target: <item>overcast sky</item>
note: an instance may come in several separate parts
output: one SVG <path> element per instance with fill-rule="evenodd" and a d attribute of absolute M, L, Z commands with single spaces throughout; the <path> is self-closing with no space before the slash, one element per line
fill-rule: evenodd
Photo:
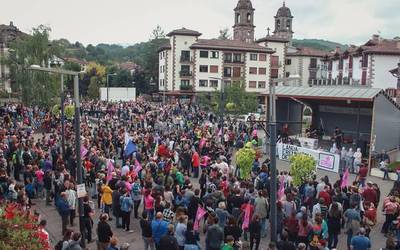
<path fill-rule="evenodd" d="M 130 44 L 148 40 L 152 29 L 159 24 L 167 32 L 173 29 L 184 27 L 197 30 L 203 34 L 202 38 L 213 38 L 218 36 L 218 31 L 225 27 L 231 28 L 234 19 L 233 10 L 238 0 L 1 0 L 0 6 L 0 23 L 7 24 L 11 21 L 24 32 L 30 32 L 31 28 L 43 24 L 52 27 L 51 39 L 66 38 L 72 42 L 79 41 L 85 44 L 111 43 Z M 369 39 L 373 33 L 380 33 L 383 37 L 392 38 L 400 35 L 400 0 L 287 0 L 286 4 L 291 10 L 294 17 L 294 38 L 317 38 L 335 41 L 347 44 L 359 44 Z M 278 8 L 283 5 L 281 0 L 252 0 L 255 13 L 256 38 L 265 36 L 267 27 L 273 28 L 274 22 L 273 18 Z"/>

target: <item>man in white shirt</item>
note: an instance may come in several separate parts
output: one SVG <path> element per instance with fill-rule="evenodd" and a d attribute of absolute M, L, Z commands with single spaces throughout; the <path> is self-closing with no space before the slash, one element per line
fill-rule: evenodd
<path fill-rule="evenodd" d="M 315 215 L 318 214 L 316 213 L 321 214 L 321 204 L 325 203 L 324 202 L 324 199 L 322 198 L 318 200 L 320 201 L 314 205 L 312 211 L 312 218 L 313 222 L 315 219 Z"/>
<path fill-rule="evenodd" d="M 326 185 L 326 183 L 325 183 L 323 178 L 321 178 L 321 180 L 317 185 L 316 189 L 317 193 L 317 197 L 318 197 L 320 192 L 323 191 Z"/>
<path fill-rule="evenodd" d="M 226 162 L 222 161 L 221 157 L 217 158 L 217 163 L 216 161 L 215 165 L 218 169 L 220 171 L 224 174 L 222 175 L 228 176 L 230 172 L 230 170 L 229 166 Z"/>
<path fill-rule="evenodd" d="M 122 166 L 121 172 L 121 176 L 125 176 L 130 170 L 130 163 L 129 159 L 123 167 Z"/>

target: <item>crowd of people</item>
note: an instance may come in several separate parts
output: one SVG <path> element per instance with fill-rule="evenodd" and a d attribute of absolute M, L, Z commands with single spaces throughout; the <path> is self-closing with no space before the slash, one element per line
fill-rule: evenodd
<path fill-rule="evenodd" d="M 183 104 L 177 103 L 162 105 L 139 99 L 135 102 L 111 103 L 92 101 L 82 103 L 81 138 L 81 152 L 76 152 L 73 122 L 65 121 L 65 149 L 61 145 L 61 126 L 57 114 L 36 108 L 28 108 L 18 104 L 7 104 L 0 109 L 0 196 L 3 201 L 19 203 L 29 209 L 34 206 L 35 199 L 43 199 L 48 206 L 55 206 L 60 216 L 62 228 L 54 245 L 56 249 L 81 249 L 82 237 L 89 243 L 95 241 L 98 250 L 128 249 L 130 244 L 120 244 L 117 239 L 119 230 L 132 233 L 140 231 L 143 241 L 143 249 L 216 250 L 244 249 L 259 250 L 261 239 L 267 237 L 270 205 L 270 177 L 269 160 L 258 153 L 254 161 L 250 179 L 240 179 L 234 159 L 234 152 L 248 143 L 259 140 L 256 125 L 227 118 L 222 130 L 218 117 L 190 103 Z M 397 249 L 393 236 L 400 236 L 395 223 L 400 211 L 400 191 L 397 184 L 383 203 L 379 204 L 381 194 L 378 185 L 366 180 L 367 166 L 360 164 L 359 174 L 354 182 L 347 184 L 343 175 L 333 182 L 326 176 L 320 179 L 315 176 L 297 187 L 292 184 L 292 178 L 288 172 L 282 171 L 278 176 L 279 189 L 277 207 L 277 242 L 268 243 L 268 250 L 326 250 L 337 249 L 340 234 L 346 235 L 348 249 L 361 250 L 371 249 L 369 234 L 377 222 L 378 206 L 382 207 L 386 217 L 382 232 L 388 236 L 386 249 Z M 82 171 L 87 193 L 82 199 L 83 209 L 81 230 L 75 232 L 70 228 L 75 225 L 78 213 L 77 171 Z M 141 229 L 132 227 L 132 220 L 138 220 Z M 82 158 L 82 166 L 77 169 L 76 158 Z M 250 143 L 256 147 L 259 143 Z"/>

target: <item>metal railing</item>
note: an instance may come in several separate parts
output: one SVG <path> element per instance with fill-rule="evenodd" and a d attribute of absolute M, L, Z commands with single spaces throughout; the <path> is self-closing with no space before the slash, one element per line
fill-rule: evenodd
<path fill-rule="evenodd" d="M 193 57 L 181 56 L 180 58 L 180 62 L 183 63 L 192 63 L 194 62 Z"/>
<path fill-rule="evenodd" d="M 182 77 L 192 77 L 193 75 L 194 74 L 190 71 L 181 71 L 179 73 L 181 78 Z"/>
<path fill-rule="evenodd" d="M 187 91 L 189 91 L 193 90 L 193 85 L 180 85 L 180 90 Z"/>

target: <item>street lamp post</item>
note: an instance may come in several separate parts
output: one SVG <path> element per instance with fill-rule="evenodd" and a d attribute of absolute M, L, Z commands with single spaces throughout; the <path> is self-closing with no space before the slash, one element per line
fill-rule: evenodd
<path fill-rule="evenodd" d="M 75 127 L 75 142 L 76 150 L 75 148 L 76 162 L 77 184 L 83 184 L 83 180 L 81 160 L 80 153 L 81 149 L 80 128 L 80 117 L 79 86 L 79 76 L 80 72 L 71 71 L 67 70 L 60 69 L 46 68 L 35 65 L 29 67 L 30 70 L 53 73 L 64 75 L 70 75 L 74 76 L 74 89 L 75 111 L 75 115 L 74 119 Z M 79 222 L 80 230 L 82 237 L 81 244 L 84 248 L 86 244 L 85 239 L 86 237 L 83 222 L 83 199 L 82 197 L 78 199 L 78 204 Z"/>
<path fill-rule="evenodd" d="M 289 78 L 279 79 L 275 79 L 270 82 L 269 91 L 269 121 L 266 123 L 269 124 L 270 140 L 270 186 L 270 197 L 271 201 L 270 212 L 271 234 L 271 241 L 277 242 L 277 189 L 277 179 L 276 156 L 276 143 L 277 139 L 276 130 L 277 126 L 276 115 L 276 102 L 275 87 L 277 83 L 281 82 L 285 82 L 288 80 L 295 80 L 301 78 L 297 75 Z"/>
<path fill-rule="evenodd" d="M 274 96 L 275 88 L 275 83 L 271 81 L 269 92 L 269 111 L 270 109 L 269 116 L 270 144 L 270 173 L 271 177 L 270 182 L 270 195 L 271 203 L 270 216 L 271 222 L 270 220 L 271 226 L 271 241 L 277 242 L 277 202 L 276 198 L 277 194 L 277 189 L 276 156 L 276 128 L 275 105 L 275 94 Z"/>
<path fill-rule="evenodd" d="M 166 89 L 167 91 L 166 85 L 164 80 L 163 84 L 164 84 L 163 99 L 163 105 L 165 105 L 166 99 Z"/>
<path fill-rule="evenodd" d="M 106 84 L 107 86 L 106 85 L 107 89 L 107 103 L 109 100 L 109 76 L 114 76 L 118 74 L 115 73 L 111 73 L 113 74 L 107 74 Z"/>

